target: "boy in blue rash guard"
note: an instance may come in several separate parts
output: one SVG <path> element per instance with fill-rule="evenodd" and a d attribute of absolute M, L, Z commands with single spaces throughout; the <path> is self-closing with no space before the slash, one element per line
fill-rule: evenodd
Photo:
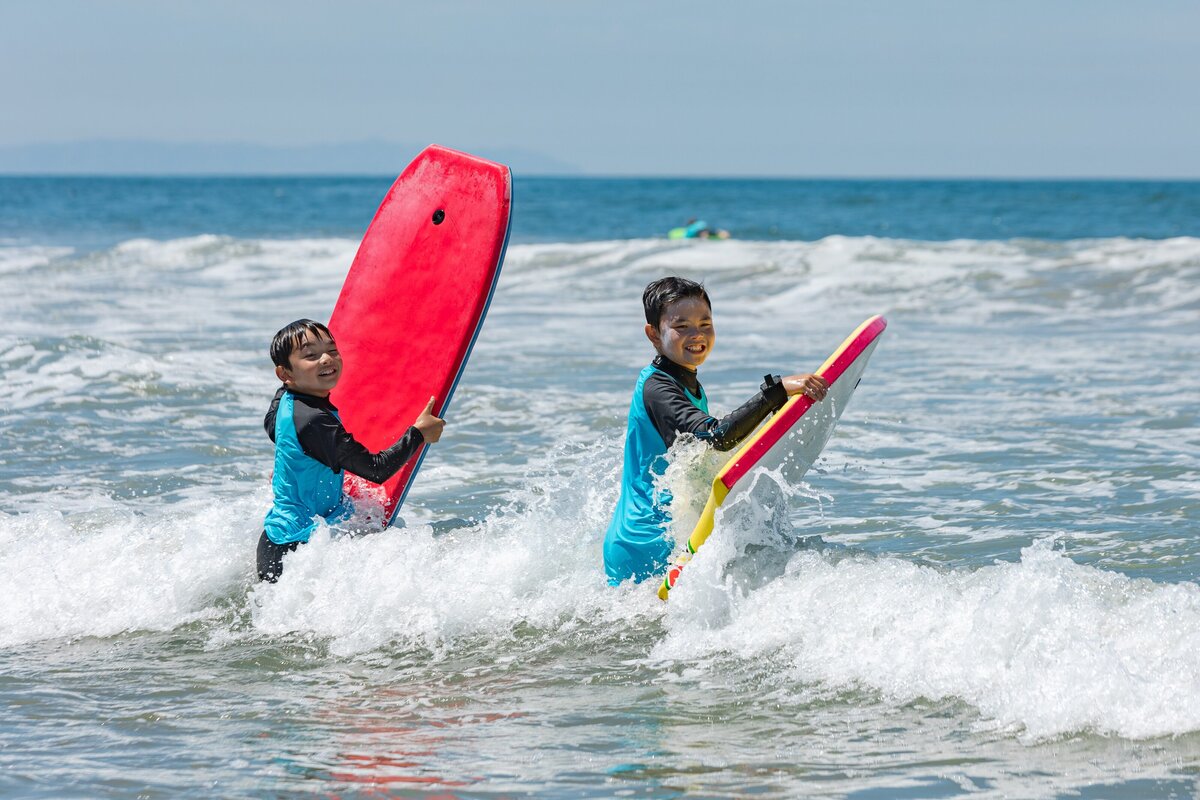
<path fill-rule="evenodd" d="M 824 398 L 829 384 L 817 375 L 768 376 L 760 391 L 720 421 L 709 414 L 706 395 L 697 377 L 697 368 L 707 359 L 715 340 L 710 299 L 702 285 L 680 277 L 666 277 L 648 284 L 644 292 L 645 332 L 658 354 L 640 374 L 635 385 L 627 425 L 621 494 L 604 542 L 604 565 L 610 586 L 631 578 L 637 582 L 660 575 L 666 568 L 675 545 L 667 530 L 669 497 L 658 497 L 652 482 L 666 467 L 665 454 L 679 433 L 690 433 L 720 450 L 731 450 L 769 415 L 783 406 L 789 396 L 803 392 L 818 402 Z"/>
<path fill-rule="evenodd" d="M 343 363 L 328 327 L 306 318 L 289 324 L 275 335 L 269 352 L 282 385 L 275 395 L 263 424 L 276 447 L 273 479 L 274 503 L 267 514 L 257 550 L 258 579 L 275 582 L 282 573 L 282 556 L 308 540 L 319 516 L 333 523 L 347 518 L 351 510 L 342 495 L 343 469 L 379 484 L 393 475 L 426 444 L 438 442 L 445 422 L 432 414 L 434 397 L 404 435 L 391 447 L 373 455 L 343 428 L 329 395 L 339 380 Z"/>

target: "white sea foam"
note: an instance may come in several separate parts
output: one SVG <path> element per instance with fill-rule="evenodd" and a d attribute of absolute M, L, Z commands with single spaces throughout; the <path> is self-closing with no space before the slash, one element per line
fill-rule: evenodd
<path fill-rule="evenodd" d="M 0 239 L 0 273 L 28 273 L 43 269 L 56 260 L 66 258 L 74 252 L 73 248 L 41 245 L 26 245 Z"/>
<path fill-rule="evenodd" d="M 608 320 L 637 319 L 637 298 L 646 281 L 672 271 L 706 279 L 718 310 L 719 347 L 773 356 L 790 341 L 835 335 L 871 313 L 913 315 L 949 324 L 991 324 L 1050 319 L 1056 324 L 1104 319 L 1146 320 L 1149 328 L 1187 325 L 1200 302 L 1200 240 L 1185 238 L 1156 241 L 1115 239 L 1065 243 L 1025 242 L 919 242 L 831 236 L 818 242 L 722 242 L 699 245 L 646 240 L 510 247 L 504 274 L 480 348 L 503 347 L 517 360 L 543 354 L 539 344 L 558 346 L 586 319 L 593 325 L 591 342 L 572 342 L 572 357 L 585 360 L 599 355 L 641 361 L 637 326 L 612 326 Z M 145 358 L 154 359 L 167 381 L 184 382 L 187 365 L 173 372 L 181 347 L 191 352 L 199 341 L 230 361 L 224 374 L 233 380 L 258 352 L 246 349 L 248 336 L 262 337 L 297 315 L 326 319 L 356 246 L 349 240 L 237 240 L 213 235 L 168 241 L 132 240 L 106 251 L 73 256 L 64 248 L 0 247 L 0 311 L 7 321 L 0 342 L 6 360 L 0 368 L 21 378 L 11 395 L 20 407 L 93 388 L 97 377 L 113 378 L 117 363 L 130 369 L 129 382 L 146 378 Z M 13 350 L 36 347 L 34 362 L 14 361 Z M 793 318 L 799 327 L 793 337 L 785 323 Z"/>
<path fill-rule="evenodd" d="M 516 490 L 506 504 L 481 521 L 436 534 L 427 524 L 353 539 L 331 538 L 326 531 L 289 558 L 280 583 L 257 588 L 251 596 L 255 628 L 268 633 L 299 632 L 328 638 L 334 651 L 350 655 L 397 642 L 439 654 L 452 652 L 457 644 L 486 638 L 502 650 L 523 626 L 559 637 L 599 626 L 628 623 L 630 616 L 662 613 L 652 595 L 629 590 L 615 591 L 607 587 L 599 559 L 599 540 L 616 499 L 613 460 L 617 444 L 608 440 L 585 450 L 559 451 L 560 463 L 573 466 L 529 475 L 531 487 Z"/>
<path fill-rule="evenodd" d="M 1193 584 L 1158 584 L 1076 564 L 1045 541 L 1024 550 L 1019 561 L 973 570 L 946 570 L 898 559 L 803 551 L 791 557 L 784 576 L 755 591 L 741 592 L 722 564 L 732 555 L 728 541 L 717 540 L 717 547 L 701 549 L 672 595 L 667 636 L 654 651 L 658 658 L 689 662 L 721 654 L 774 664 L 780 680 L 800 686 L 816 682 L 845 689 L 867 689 L 898 703 L 953 697 L 971 703 L 990 722 L 1038 740 L 1080 730 L 1144 739 L 1200 729 L 1200 589 Z"/>
<path fill-rule="evenodd" d="M 0 647 L 50 639 L 111 636 L 136 630 L 167 630 L 218 614 L 218 600 L 250 580 L 256 527 L 253 518 L 260 515 L 265 498 L 261 488 L 234 502 L 214 503 L 210 499 L 145 510 L 98 496 L 86 499 L 87 512 L 72 510 L 71 503 L 59 500 L 60 509 L 0 515 L 0 574 L 4 575 L 5 600 L 0 605 Z"/>

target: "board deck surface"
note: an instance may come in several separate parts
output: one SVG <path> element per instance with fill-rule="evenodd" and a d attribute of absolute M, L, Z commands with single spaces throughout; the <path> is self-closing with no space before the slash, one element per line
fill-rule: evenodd
<path fill-rule="evenodd" d="M 511 175 L 508 167 L 434 144 L 420 153 L 390 187 L 364 236 L 346 278 L 329 323 L 344 362 L 343 373 L 331 397 L 347 430 L 373 453 L 385 449 L 402 436 L 433 396 L 435 415 L 444 416 L 480 330 L 498 279 L 508 239 L 511 201 Z M 427 447 L 380 487 L 348 474 L 345 490 L 354 497 L 373 496 L 381 501 L 386 524 L 392 524 L 424 457 Z"/>

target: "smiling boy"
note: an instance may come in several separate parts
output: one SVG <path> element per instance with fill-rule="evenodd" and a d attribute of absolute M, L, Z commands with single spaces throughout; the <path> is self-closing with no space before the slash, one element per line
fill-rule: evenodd
<path fill-rule="evenodd" d="M 326 326 L 307 318 L 293 322 L 276 333 L 269 352 L 282 385 L 276 393 L 263 423 L 276 448 L 273 479 L 274 503 L 267 514 L 257 550 L 258 579 L 275 582 L 282 573 L 282 556 L 308 540 L 320 516 L 333 523 L 344 519 L 352 513 L 342 495 L 343 469 L 376 483 L 386 481 L 426 444 L 438 442 L 445 422 L 432 414 L 434 397 L 402 437 L 386 450 L 373 455 L 343 427 L 328 394 L 337 386 L 343 363 L 332 335 Z"/>
<path fill-rule="evenodd" d="M 720 421 L 709 414 L 706 395 L 696 373 L 711 352 L 715 339 L 711 302 L 702 285 L 683 278 L 668 277 L 649 283 L 643 294 L 646 335 L 658 354 L 641 372 L 635 385 L 627 423 L 621 494 L 604 542 L 604 565 L 610 586 L 632 578 L 638 582 L 661 574 L 666 568 L 675 545 L 667 530 L 670 498 L 657 494 L 652 483 L 664 471 L 666 452 L 680 433 L 689 433 L 721 450 L 731 450 L 769 415 L 783 406 L 789 396 L 803 392 L 819 402 L 825 397 L 828 383 L 817 375 L 767 376 L 759 392 Z"/>

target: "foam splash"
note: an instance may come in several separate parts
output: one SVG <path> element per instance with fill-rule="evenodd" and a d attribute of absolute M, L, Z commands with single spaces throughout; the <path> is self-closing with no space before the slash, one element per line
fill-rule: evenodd
<path fill-rule="evenodd" d="M 544 646 L 570 635 L 593 636 L 613 625 L 628 625 L 634 618 L 662 613 L 652 592 L 640 592 L 631 586 L 616 591 L 607 586 L 600 560 L 600 541 L 616 498 L 612 470 L 616 442 L 607 439 L 584 448 L 558 448 L 557 463 L 571 462 L 574 468 L 531 471 L 528 487 L 514 491 L 508 503 L 479 521 L 439 531 L 427 524 L 355 538 L 334 538 L 323 528 L 309 544 L 287 557 L 284 575 L 276 585 L 259 585 L 249 596 L 255 629 L 271 635 L 298 633 L 324 638 L 335 655 L 354 655 L 387 646 L 417 647 L 440 657 L 481 638 L 491 647 L 502 648 L 524 629 L 540 632 L 536 639 Z"/>
<path fill-rule="evenodd" d="M 719 470 L 730 457 L 730 453 L 717 451 L 704 442 L 689 434 L 683 434 L 676 439 L 666 456 L 667 464 L 663 473 L 655 478 L 654 485 L 656 492 L 670 494 L 670 520 L 668 531 L 676 543 L 676 555 L 682 555 L 687 541 L 702 513 L 710 493 L 712 482 Z"/>
<path fill-rule="evenodd" d="M 1036 741 L 1080 730 L 1140 739 L 1200 730 L 1200 588 L 1192 584 L 1159 584 L 1077 564 L 1044 540 L 1022 551 L 1020 561 L 972 570 L 945 570 L 893 558 L 875 558 L 860 554 L 802 551 L 789 558 L 784 575 L 760 588 L 743 592 L 732 579 L 724 580 L 723 606 L 714 611 L 711 575 L 725 572 L 720 562 L 732 553 L 719 539 L 699 552 L 687 577 L 672 594 L 667 637 L 654 649 L 655 658 L 688 661 L 723 653 L 754 662 L 766 659 L 777 665 L 780 680 L 799 686 L 815 683 L 846 690 L 871 690 L 896 703 L 956 697 L 971 704 L 995 725 Z M 707 565 L 709 581 L 695 580 Z"/>
<path fill-rule="evenodd" d="M 217 504 L 208 499 L 156 508 L 138 508 L 101 497 L 88 498 L 80 503 L 93 510 L 83 512 L 47 507 L 27 513 L 0 515 L 0 574 L 5 576 L 5 601 L 0 606 L 0 647 L 61 638 L 104 637 L 142 630 L 163 631 L 221 615 L 224 597 L 250 582 L 257 524 L 245 520 L 260 515 L 264 496 L 260 490 L 252 496 Z"/>

